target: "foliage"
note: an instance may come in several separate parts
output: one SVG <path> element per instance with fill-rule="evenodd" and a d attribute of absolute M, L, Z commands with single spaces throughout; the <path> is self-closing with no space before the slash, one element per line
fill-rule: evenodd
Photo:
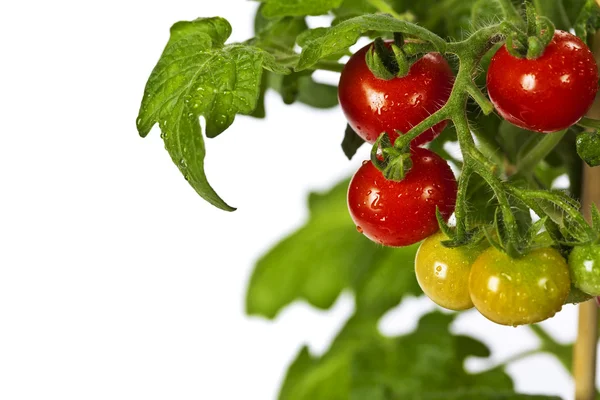
<path fill-rule="evenodd" d="M 531 14 L 507 0 L 261 0 L 255 19 L 255 37 L 243 43 L 226 43 L 232 29 L 227 21 L 217 17 L 177 23 L 171 28 L 171 36 L 148 81 L 136 123 L 142 138 L 158 123 L 169 155 L 193 188 L 208 202 L 226 211 L 234 211 L 210 186 L 204 172 L 205 145 L 199 118 L 203 116 L 205 137 L 213 138 L 224 132 L 239 114 L 262 118 L 268 113 L 263 99 L 267 90 L 277 91 L 285 104 L 301 103 L 321 109 L 337 105 L 337 87 L 314 81 L 315 70 L 342 71 L 340 60 L 361 37 L 391 37 L 398 32 L 421 41 L 406 47 L 409 58 L 430 51 L 441 51 L 454 63 L 458 81 L 447 105 L 404 135 L 404 143 L 445 118 L 453 121 L 429 147 L 462 170 L 456 216 L 457 222 L 450 245 L 459 246 L 480 239 L 485 234 L 492 243 L 513 256 L 527 252 L 542 222 L 555 244 L 565 253 L 575 244 L 597 239 L 597 232 L 585 223 L 572 196 L 578 197 L 581 179 L 581 159 L 597 165 L 600 145 L 597 132 L 584 132 L 581 126 L 543 136 L 513 126 L 498 118 L 482 90 L 490 57 L 505 40 L 536 39 Z M 357 309 L 325 354 L 316 357 L 304 347 L 290 367 L 280 392 L 280 400 L 321 399 L 459 399 L 548 398 L 552 397 L 516 395 L 504 364 L 480 374 L 470 374 L 463 368 L 466 356 L 489 357 L 487 346 L 472 338 L 453 334 L 450 328 L 455 316 L 436 312 L 423 316 L 415 332 L 399 337 L 384 337 L 377 329 L 378 320 L 407 296 L 421 294 L 412 271 L 416 247 L 384 248 L 369 241 L 355 231 L 346 209 L 346 180 L 326 193 L 309 195 L 310 216 L 305 224 L 259 259 L 249 284 L 246 303 L 248 314 L 272 318 L 293 301 L 306 301 L 317 308 L 329 308 L 343 290 L 353 292 Z M 594 0 L 534 0 L 537 22 L 550 19 L 558 29 L 573 29 L 587 41 L 600 25 L 599 12 Z M 543 340 L 539 350 L 555 354 L 568 367 L 570 347 L 556 343 L 537 325 L 531 329 Z M 349 159 L 363 142 L 350 127 L 340 127 L 340 142 Z M 307 16 L 330 15 L 332 27 L 308 29 Z M 570 184 L 566 194 L 549 191 L 558 177 L 567 174 Z M 459 142 L 464 159 L 455 159 L 447 150 L 449 144 Z M 529 210 L 547 218 L 534 225 Z M 573 302 L 588 298 L 573 291 Z M 592 121 L 581 121 L 588 128 L 599 129 Z"/>

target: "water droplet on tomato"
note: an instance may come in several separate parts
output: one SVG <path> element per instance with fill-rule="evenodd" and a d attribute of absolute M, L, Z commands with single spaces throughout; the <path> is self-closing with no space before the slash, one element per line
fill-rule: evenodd
<path fill-rule="evenodd" d="M 356 228 L 359 233 L 363 233 L 363 230 L 361 226 L 356 226 Z"/>
<path fill-rule="evenodd" d="M 381 203 L 379 193 L 375 193 L 370 197 L 372 197 L 371 206 L 371 208 L 376 209 L 381 209 Z"/>

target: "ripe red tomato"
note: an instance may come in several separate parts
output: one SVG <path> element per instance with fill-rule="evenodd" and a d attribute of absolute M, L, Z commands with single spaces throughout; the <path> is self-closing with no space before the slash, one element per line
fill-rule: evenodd
<path fill-rule="evenodd" d="M 457 185 L 454 175 L 445 160 L 427 149 L 416 147 L 411 150 L 411 158 L 413 165 L 402 181 L 398 182 L 387 180 L 371 161 L 365 161 L 351 180 L 348 193 L 348 205 L 351 216 L 359 231 L 372 240 L 383 245 L 398 247 L 416 243 L 435 233 L 439 228 L 436 218 L 436 206 L 447 221 L 454 210 L 456 197 Z"/>
<path fill-rule="evenodd" d="M 372 74 L 365 61 L 365 55 L 371 45 L 367 45 L 355 53 L 346 64 L 341 74 L 338 92 L 339 102 L 351 127 L 367 142 L 374 143 L 383 131 L 387 132 L 393 144 L 398 135 L 394 130 L 405 133 L 444 105 L 448 99 L 453 85 L 454 77 L 451 69 L 444 57 L 438 53 L 428 53 L 411 66 L 407 76 L 386 80 L 379 79 Z M 434 139 L 447 126 L 447 121 L 443 121 L 416 138 L 413 143 L 416 146 L 426 143 Z"/>
<path fill-rule="evenodd" d="M 492 58 L 487 75 L 488 94 L 498 113 L 505 119 L 513 124 L 525 129 L 541 132 L 552 132 L 564 129 L 574 124 L 583 117 L 594 101 L 598 86 L 598 69 L 592 53 L 583 41 L 572 34 L 557 30 L 552 40 L 540 57 L 533 60 L 516 58 L 508 53 L 505 45 L 500 48 Z"/>
<path fill-rule="evenodd" d="M 415 260 L 415 271 L 417 280 L 424 293 L 434 302 L 444 308 L 457 311 L 472 308 L 473 304 L 469 291 L 469 277 L 472 265 L 477 258 L 489 245 L 487 241 L 483 241 L 476 245 L 453 248 L 444 247 L 441 242 L 449 239 L 444 233 L 439 232 L 425 239 L 418 249 Z"/>
<path fill-rule="evenodd" d="M 511 258 L 506 254 L 492 247 L 482 253 L 472 265 L 469 280 L 469 291 L 473 302 L 478 311 L 487 318 L 494 322 L 505 325 L 516 325 L 536 323 L 551 317 L 561 309 L 569 293 L 571 285 L 568 265 L 560 253 L 552 248 L 539 248 L 520 258 Z"/>

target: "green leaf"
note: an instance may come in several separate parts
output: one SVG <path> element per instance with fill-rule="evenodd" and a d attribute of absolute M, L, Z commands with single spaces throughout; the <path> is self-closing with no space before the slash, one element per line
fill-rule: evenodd
<path fill-rule="evenodd" d="M 294 73 L 285 76 L 274 74 L 269 74 L 269 86 L 278 92 L 282 96 L 282 100 L 287 104 L 291 104 L 297 101 L 312 107 L 324 109 L 335 107 L 338 103 L 337 86 L 330 85 L 317 82 L 312 78 L 312 71 L 304 71 L 299 73 Z"/>
<path fill-rule="evenodd" d="M 316 307 L 327 308 L 331 306 L 342 290 L 350 285 L 350 266 L 367 262 L 374 254 L 373 247 L 367 239 L 357 233 L 346 208 L 346 195 L 348 182 L 344 181 L 324 195 L 312 194 L 309 199 L 310 218 L 308 222 L 296 232 L 284 239 L 258 261 L 250 281 L 247 296 L 247 312 L 272 318 L 285 306 L 296 300 L 304 299 Z"/>
<path fill-rule="evenodd" d="M 263 49 L 273 55 L 281 64 L 293 67 L 297 61 L 299 55 L 293 51 L 297 41 L 300 43 L 308 28 L 303 17 L 286 17 L 275 20 L 266 20 L 258 11 L 255 21 L 256 38 L 250 42 L 254 45 Z M 269 86 L 281 94 L 284 103 L 291 104 L 297 101 L 316 108 L 332 108 L 338 104 L 337 91 L 337 86 L 319 83 L 310 76 L 312 72 L 303 72 L 285 75 L 267 73 Z"/>
<path fill-rule="evenodd" d="M 270 73 L 268 71 L 264 71 L 261 80 L 260 91 L 255 110 L 250 114 L 251 117 L 262 119 L 266 117 L 265 98 L 265 93 L 268 88 L 269 78 Z"/>
<path fill-rule="evenodd" d="M 401 302 L 405 295 L 413 295 L 422 294 L 414 273 L 414 261 L 419 244 L 400 248 L 380 248 L 376 255 L 363 271 L 359 271 L 353 286 L 355 294 L 356 308 L 356 313 L 362 316 L 380 316 Z"/>
<path fill-rule="evenodd" d="M 317 82 L 310 76 L 300 76 L 298 84 L 299 93 L 297 99 L 300 102 L 309 106 L 322 109 L 332 108 L 338 105 L 338 90 L 337 86 Z"/>
<path fill-rule="evenodd" d="M 262 10 L 263 15 L 268 18 L 273 18 L 287 16 L 297 16 L 322 15 L 327 13 L 331 10 L 340 6 L 343 0 L 262 0 L 264 3 L 264 7 Z"/>
<path fill-rule="evenodd" d="M 451 395 L 485 393 L 512 393 L 513 385 L 509 376 L 499 368 L 479 374 L 469 374 L 464 369 L 465 358 L 470 356 L 489 357 L 489 349 L 477 340 L 463 336 L 455 336 L 448 330 L 454 316 L 434 312 L 423 317 L 415 331 L 407 335 L 391 338 L 382 336 L 377 329 L 377 318 L 355 316 L 351 318 L 334 341 L 328 352 L 321 357 L 312 357 L 304 348 L 289 370 L 280 394 L 279 400 L 372 400 L 438 398 L 445 393 Z"/>
<path fill-rule="evenodd" d="M 304 18 L 300 17 L 286 17 L 273 20 L 266 20 L 262 19 L 257 16 L 255 20 L 255 28 L 257 31 L 256 37 L 248 42 L 262 49 L 273 55 L 280 64 L 290 67 L 294 67 L 299 55 L 293 51 L 297 38 L 308 29 Z"/>
<path fill-rule="evenodd" d="M 365 143 L 364 139 L 359 136 L 352 128 L 349 124 L 345 130 L 344 138 L 341 145 L 344 153 L 349 160 L 353 157 L 358 149 Z"/>
<path fill-rule="evenodd" d="M 277 63 L 273 56 L 254 46 L 236 44 L 224 45 L 232 31 L 228 22 L 221 18 L 204 18 L 189 22 L 177 22 L 171 29 L 171 37 L 162 55 L 148 80 L 137 121 L 138 133 L 144 138 L 155 124 L 159 123 L 167 151 L 184 176 L 200 196 L 217 207 L 229 211 L 235 210 L 221 199 L 207 181 L 204 170 L 205 147 L 198 118 L 204 116 L 206 123 L 206 136 L 215 137 L 229 127 L 237 114 L 250 114 L 255 110 L 261 91 L 262 68 L 283 73 L 289 71 Z"/>
<path fill-rule="evenodd" d="M 337 8 L 333 12 L 336 17 L 345 19 L 354 17 L 359 16 L 365 14 L 369 14 L 377 12 L 377 9 L 370 4 L 369 1 L 363 0 L 343 0 L 342 4 Z"/>
<path fill-rule="evenodd" d="M 414 258 L 417 246 L 398 249 L 385 248 L 372 242 L 357 232 L 347 210 L 347 199 L 348 181 L 343 181 L 326 194 L 311 194 L 309 198 L 310 217 L 306 224 L 279 243 L 258 261 L 249 284 L 246 306 L 248 313 L 273 318 L 284 307 L 296 300 L 305 300 L 317 308 L 329 308 L 344 289 L 353 289 L 357 294 L 357 307 L 363 315 L 381 315 L 394 306 L 407 294 L 420 293 L 414 274 Z"/>
<path fill-rule="evenodd" d="M 593 297 L 583 292 L 579 289 L 577 288 L 573 285 L 571 285 L 571 288 L 568 296 L 564 303 L 567 304 L 576 304 L 590 300 Z"/>
<path fill-rule="evenodd" d="M 478 27 L 490 22 L 489 20 L 472 21 L 472 11 L 474 4 L 477 0 L 421 0 L 412 2 L 405 2 L 408 10 L 412 12 L 416 17 L 419 24 L 425 28 L 437 33 L 440 37 L 449 37 L 459 39 L 465 36 L 465 33 L 473 31 L 473 26 Z"/>
<path fill-rule="evenodd" d="M 401 32 L 410 34 L 431 42 L 435 45 L 437 49 L 443 52 L 446 45 L 445 41 L 433 33 L 417 25 L 405 21 L 399 20 L 385 14 L 370 14 L 349 19 L 342 22 L 335 26 L 328 28 L 319 28 L 318 33 L 313 36 L 312 40 L 308 41 L 304 47 L 297 65 L 296 70 L 298 71 L 310 68 L 318 61 L 333 54 L 341 53 L 354 44 L 363 33 L 373 30 L 391 32 Z"/>

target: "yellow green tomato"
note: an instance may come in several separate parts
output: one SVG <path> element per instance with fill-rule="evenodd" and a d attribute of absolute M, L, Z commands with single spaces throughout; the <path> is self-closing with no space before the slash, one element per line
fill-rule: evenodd
<path fill-rule="evenodd" d="M 415 269 L 417 280 L 424 293 L 435 303 L 450 310 L 465 310 L 473 307 L 468 288 L 469 276 L 472 264 L 483 250 L 485 246 L 449 248 L 443 246 L 441 242 L 449 239 L 443 233 L 438 232 L 425 240 L 420 246 L 416 256 Z"/>
<path fill-rule="evenodd" d="M 569 257 L 569 264 L 571 271 L 571 278 L 575 287 L 588 294 L 594 296 L 600 296 L 600 246 L 596 244 L 589 244 L 582 246 L 576 246 L 572 251 Z"/>
<path fill-rule="evenodd" d="M 514 326 L 539 322 L 553 316 L 556 312 L 560 311 L 570 291 L 570 279 L 568 265 L 560 253 L 552 248 L 547 247 L 534 250 L 520 258 L 511 258 L 506 254 L 494 248 L 490 248 L 482 253 L 473 264 L 470 275 L 469 286 L 472 301 L 479 312 L 491 321 L 501 324 Z"/>

